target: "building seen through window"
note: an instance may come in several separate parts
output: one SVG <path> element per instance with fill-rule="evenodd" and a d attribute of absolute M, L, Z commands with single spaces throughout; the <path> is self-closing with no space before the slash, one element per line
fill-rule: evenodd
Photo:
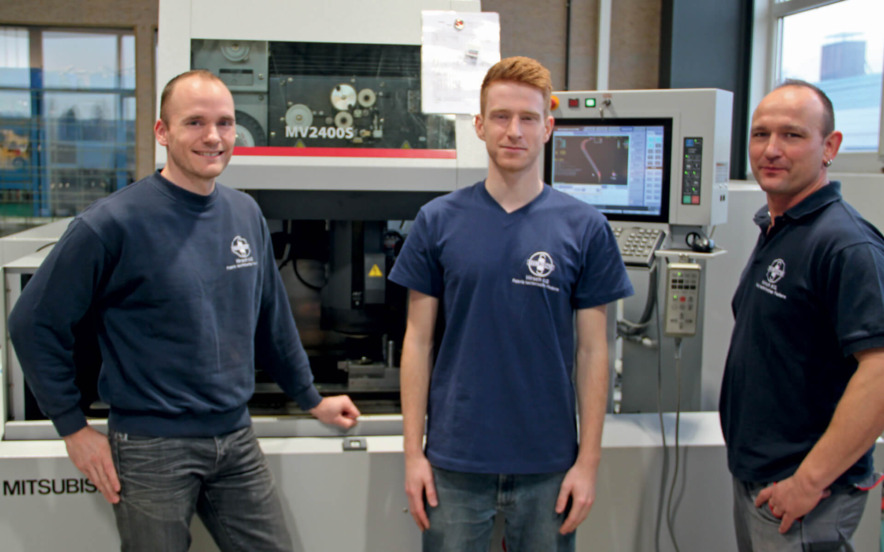
<path fill-rule="evenodd" d="M 815 84 L 825 91 L 832 101 L 835 109 L 836 127 L 845 134 L 841 152 L 877 151 L 878 147 L 882 94 L 882 69 L 884 65 L 884 34 L 881 30 L 881 23 L 884 19 L 884 3 L 879 0 L 843 0 L 783 16 L 779 22 L 779 40 L 781 53 L 778 81 L 788 78 L 802 79 Z M 785 7 L 790 2 L 780 2 Z"/>
<path fill-rule="evenodd" d="M 25 218 L 60 217 L 76 215 L 94 201 L 134 181 L 135 155 L 134 35 L 125 31 L 90 31 L 0 27 L 0 216 Z"/>

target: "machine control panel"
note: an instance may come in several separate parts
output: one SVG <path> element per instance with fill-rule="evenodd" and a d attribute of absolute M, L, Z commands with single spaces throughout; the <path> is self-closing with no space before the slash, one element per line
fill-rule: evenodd
<path fill-rule="evenodd" d="M 699 264 L 691 263 L 670 263 L 667 267 L 666 282 L 664 335 L 675 337 L 694 336 L 697 331 L 698 321 L 700 284 L 701 268 Z"/>
<path fill-rule="evenodd" d="M 612 224 L 612 228 L 616 238 L 625 265 L 629 266 L 650 267 L 654 261 L 654 254 L 662 244 L 666 233 L 660 229 Z"/>
<path fill-rule="evenodd" d="M 701 197 L 701 172 L 703 152 L 703 137 L 686 137 L 684 140 L 684 166 L 682 180 L 682 204 L 691 205 L 699 205 Z"/>

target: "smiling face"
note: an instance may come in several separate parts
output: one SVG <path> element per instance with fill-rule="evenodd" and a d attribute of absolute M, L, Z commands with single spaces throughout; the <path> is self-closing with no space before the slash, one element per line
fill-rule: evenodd
<path fill-rule="evenodd" d="M 490 162 L 490 171 L 502 174 L 523 174 L 529 171 L 538 171 L 540 157 L 545 143 L 549 138 L 554 119 L 546 113 L 543 93 L 538 88 L 517 82 L 504 80 L 491 83 L 486 89 L 486 100 L 483 113 L 476 117 L 476 131 L 480 139 L 485 140 Z"/>
<path fill-rule="evenodd" d="M 841 133 L 836 131 L 824 136 L 824 113 L 822 101 L 811 89 L 798 86 L 786 86 L 774 90 L 763 99 L 754 113 L 750 132 L 749 155 L 752 172 L 776 212 L 780 214 L 795 205 L 827 183 L 827 171 L 824 163 L 834 158 L 841 143 Z"/>
<path fill-rule="evenodd" d="M 206 195 L 213 191 L 216 177 L 221 174 L 229 162 L 236 138 L 234 102 L 231 93 L 221 81 L 194 74 L 176 82 L 163 107 L 161 119 L 155 124 L 155 135 L 158 143 L 167 148 L 167 164 L 160 173 L 175 184 L 195 193 Z"/>

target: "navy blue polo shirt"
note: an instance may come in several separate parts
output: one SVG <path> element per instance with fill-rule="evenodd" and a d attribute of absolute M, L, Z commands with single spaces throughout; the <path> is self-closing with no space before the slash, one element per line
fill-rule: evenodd
<path fill-rule="evenodd" d="M 770 220 L 766 205 L 754 216 L 761 232 L 732 301 L 735 324 L 726 363 L 720 400 L 720 416 L 727 449 L 729 469 L 738 480 L 761 482 L 777 481 L 791 475 L 827 428 L 837 404 L 858 365 L 853 353 L 884 345 L 884 236 L 842 199 L 839 182 L 831 182 L 776 219 L 772 232 L 767 233 Z M 856 483 L 873 471 L 871 450 L 837 480 L 842 483 Z"/>

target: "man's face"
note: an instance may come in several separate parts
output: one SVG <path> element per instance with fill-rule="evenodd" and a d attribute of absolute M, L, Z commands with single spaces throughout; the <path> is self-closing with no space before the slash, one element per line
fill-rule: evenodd
<path fill-rule="evenodd" d="M 497 81 L 488 86 L 485 112 L 476 118 L 476 130 L 479 138 L 485 141 L 491 163 L 502 173 L 516 173 L 528 170 L 535 170 L 544 144 L 549 138 L 554 121 L 552 117 L 545 114 L 543 95 L 540 90 L 524 84 L 507 81 Z"/>
<path fill-rule="evenodd" d="M 162 173 L 173 183 L 193 191 L 211 191 L 215 178 L 223 172 L 231 157 L 236 137 L 234 101 L 229 90 L 220 82 L 196 76 L 177 82 L 166 104 L 166 121 L 161 120 L 156 123 L 155 132 L 158 143 L 167 148 L 167 163 Z"/>
<path fill-rule="evenodd" d="M 840 144 L 840 133 L 834 132 L 826 137 L 822 136 L 824 107 L 821 100 L 811 89 L 795 86 L 787 86 L 775 90 L 763 99 L 754 113 L 750 132 L 749 155 L 752 171 L 759 185 L 769 196 L 795 200 L 793 204 L 827 182 L 824 161 L 833 159 Z"/>

